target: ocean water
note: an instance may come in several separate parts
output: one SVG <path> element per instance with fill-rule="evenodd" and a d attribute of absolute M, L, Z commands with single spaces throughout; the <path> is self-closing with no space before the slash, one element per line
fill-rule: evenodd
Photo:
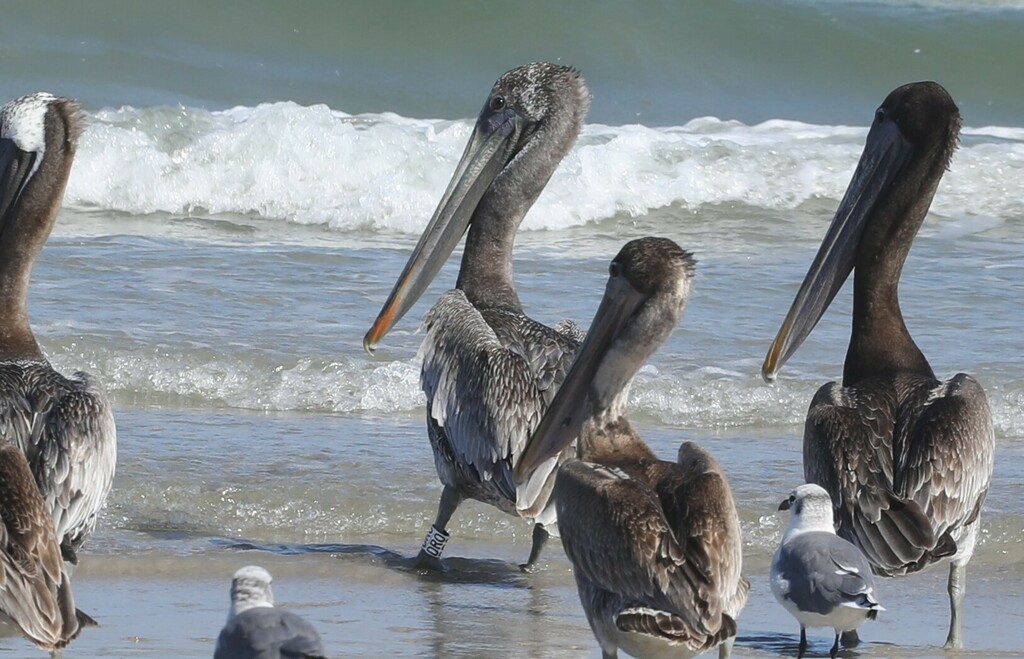
<path fill-rule="evenodd" d="M 681 440 L 696 440 L 710 449 L 727 469 L 742 516 L 752 596 L 741 623 L 738 657 L 795 652 L 796 625 L 770 598 L 765 574 L 784 522 L 772 512 L 800 478 L 801 423 L 815 388 L 840 376 L 850 324 L 847 290 L 771 387 L 761 382 L 759 366 L 856 165 L 874 109 L 894 86 L 910 80 L 935 78 L 950 90 L 965 117 L 961 143 L 906 265 L 900 293 L 908 326 L 938 374 L 973 373 L 986 387 L 996 423 L 998 458 L 967 602 L 966 642 L 979 656 L 1016 655 L 1024 646 L 1017 610 L 1024 570 L 1024 383 L 1019 326 L 1024 319 L 1024 68 L 1024 2 L 751 2 L 631 4 L 610 2 L 522 3 L 509 8 L 480 3 L 281 3 L 264 0 L 239 8 L 190 1 L 171 4 L 99 2 L 58 12 L 40 3 L 8 2 L 0 28 L 0 100 L 43 89 L 81 99 L 89 118 L 56 227 L 34 270 L 29 312 L 39 341 L 58 369 L 88 369 L 105 383 L 116 405 L 121 450 L 114 492 L 75 578 L 77 603 L 103 624 L 74 642 L 64 656 L 209 656 L 226 612 L 229 575 L 242 564 L 262 563 L 275 574 L 278 598 L 316 622 L 334 656 L 595 656 L 598 652 L 577 601 L 568 563 L 553 541 L 540 574 L 523 576 L 513 568 L 529 551 L 530 526 L 480 504 L 466 502 L 450 523 L 452 571 L 427 579 L 401 569 L 432 521 L 440 491 L 424 431 L 416 355 L 418 319 L 456 279 L 455 256 L 420 302 L 369 358 L 360 344 L 446 185 L 490 85 L 508 67 L 543 58 L 579 67 L 594 96 L 583 135 L 529 214 L 517 239 L 516 279 L 527 312 L 548 325 L 568 316 L 586 327 L 603 292 L 608 263 L 625 241 L 645 235 L 667 236 L 694 252 L 699 262 L 694 294 L 682 324 L 636 379 L 632 404 L 634 423 L 659 455 L 672 456 Z M 879 584 L 888 615 L 865 633 L 867 656 L 932 656 L 946 626 L 943 568 Z M 4 639 L 0 649 L 25 651 L 24 641 Z"/>

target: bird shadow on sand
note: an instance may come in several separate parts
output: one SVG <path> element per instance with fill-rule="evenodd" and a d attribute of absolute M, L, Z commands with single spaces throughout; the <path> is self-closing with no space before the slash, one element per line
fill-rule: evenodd
<path fill-rule="evenodd" d="M 443 570 L 425 569 L 417 566 L 417 556 L 406 556 L 390 549 L 376 545 L 362 544 L 321 543 L 297 545 L 257 543 L 240 539 L 213 539 L 211 543 L 229 550 L 266 552 L 284 556 L 328 554 L 343 560 L 363 561 L 398 572 L 414 576 L 422 581 L 430 583 L 460 583 L 514 587 L 529 587 L 529 581 L 518 565 L 495 559 L 473 559 L 454 556 L 443 559 Z"/>

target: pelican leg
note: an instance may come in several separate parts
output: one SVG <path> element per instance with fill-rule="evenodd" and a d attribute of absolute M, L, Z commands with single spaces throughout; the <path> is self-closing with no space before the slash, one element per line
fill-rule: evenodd
<path fill-rule="evenodd" d="M 446 485 L 443 490 L 439 504 L 436 518 L 424 541 L 415 563 L 416 569 L 426 569 L 438 571 L 444 571 L 441 556 L 449 536 L 446 527 L 455 511 L 465 498 L 455 487 Z"/>
<path fill-rule="evenodd" d="M 798 652 L 797 659 L 802 659 L 806 651 L 807 647 L 807 643 L 806 632 L 805 628 L 801 626 L 800 640 L 798 648 Z"/>
<path fill-rule="evenodd" d="M 735 642 L 736 637 L 732 636 L 720 644 L 719 649 L 719 659 L 730 659 L 733 646 Z"/>
<path fill-rule="evenodd" d="M 539 523 L 534 525 L 532 537 L 532 545 L 530 554 L 526 563 L 519 565 L 520 569 L 524 572 L 533 572 L 542 549 L 546 543 L 550 535 L 546 529 Z"/>
<path fill-rule="evenodd" d="M 837 654 L 839 650 L 840 642 L 840 634 L 836 632 L 834 643 L 830 651 L 830 659 L 836 659 Z"/>
<path fill-rule="evenodd" d="M 856 648 L 860 643 L 859 634 L 856 629 L 840 633 L 840 641 L 843 648 Z"/>
<path fill-rule="evenodd" d="M 950 603 L 950 622 L 948 634 L 945 644 L 945 648 L 958 649 L 963 648 L 962 627 L 962 612 L 964 599 L 966 592 L 966 564 L 951 563 L 949 572 L 948 585 L 948 591 Z"/>

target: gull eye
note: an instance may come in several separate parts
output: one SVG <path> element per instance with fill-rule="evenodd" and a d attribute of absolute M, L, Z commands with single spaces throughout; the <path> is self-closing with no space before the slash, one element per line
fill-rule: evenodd
<path fill-rule="evenodd" d="M 887 114 L 884 108 L 877 108 L 875 115 L 875 123 L 879 124 L 885 121 L 887 117 Z"/>
<path fill-rule="evenodd" d="M 619 277 L 622 273 L 622 268 L 621 264 L 617 261 L 612 261 L 609 267 L 609 275 L 612 277 Z"/>
<path fill-rule="evenodd" d="M 493 97 L 490 101 L 489 106 L 492 111 L 496 112 L 500 111 L 505 108 L 506 104 L 506 99 L 501 95 Z"/>

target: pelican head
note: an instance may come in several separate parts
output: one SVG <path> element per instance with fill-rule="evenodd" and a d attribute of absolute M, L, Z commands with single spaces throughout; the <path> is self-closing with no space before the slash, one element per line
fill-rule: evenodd
<path fill-rule="evenodd" d="M 472 223 L 503 220 L 512 224 L 513 232 L 544 187 L 558 164 L 574 144 L 589 105 L 589 93 L 581 74 L 570 67 L 546 63 L 534 63 L 507 71 L 495 83 L 481 111 L 465 151 L 439 204 L 379 315 L 364 339 L 364 348 L 372 353 L 377 343 L 417 301 Z M 499 206 L 502 213 L 482 212 L 483 206 L 490 210 Z"/>
<path fill-rule="evenodd" d="M 662 238 L 641 238 L 627 243 L 611 263 L 606 291 L 585 340 L 554 400 L 528 442 L 516 471 L 517 477 L 522 477 L 539 464 L 558 453 L 577 437 L 586 419 L 611 408 L 637 371 L 664 342 L 679 321 L 689 296 L 695 265 L 693 257 L 671 240 Z"/>
<path fill-rule="evenodd" d="M 49 190 L 43 191 L 56 210 L 61 198 L 78 138 L 84 126 L 79 107 L 73 100 L 39 92 L 10 101 L 0 108 L 0 221 L 6 234 L 10 222 L 20 215 L 19 200 L 35 201 L 35 196 L 26 197 L 30 183 L 48 162 L 48 169 L 64 169 L 56 178 L 44 177 L 48 183 L 60 187 L 56 193 Z"/>
<path fill-rule="evenodd" d="M 893 271 L 877 273 L 895 290 L 904 259 L 926 213 L 942 174 L 948 166 L 956 146 L 960 127 L 960 113 L 947 91 L 934 81 L 906 84 L 892 91 L 877 110 L 866 140 L 866 145 L 852 180 L 793 303 L 766 357 L 762 370 L 763 378 L 769 383 L 811 332 L 857 263 L 873 259 Z M 902 253 L 899 258 L 881 259 L 882 252 Z"/>

